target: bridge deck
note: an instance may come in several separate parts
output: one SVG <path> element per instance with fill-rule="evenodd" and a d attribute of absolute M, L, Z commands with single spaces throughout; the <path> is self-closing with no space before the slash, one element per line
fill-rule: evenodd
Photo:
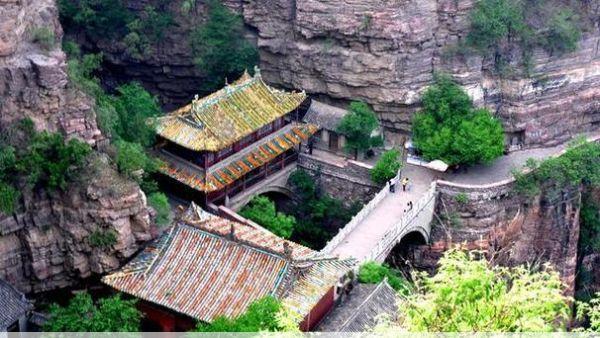
<path fill-rule="evenodd" d="M 407 202 L 412 201 L 414 205 L 428 190 L 434 179 L 435 173 L 422 167 L 418 167 L 411 165 L 407 165 L 402 171 L 402 177 L 408 177 L 410 181 L 408 191 L 402 192 L 402 185 L 396 186 L 396 193 L 387 195 L 377 206 L 332 252 L 342 257 L 353 257 L 362 261 L 381 240 L 386 232 L 392 228 L 404 214 L 407 207 Z"/>

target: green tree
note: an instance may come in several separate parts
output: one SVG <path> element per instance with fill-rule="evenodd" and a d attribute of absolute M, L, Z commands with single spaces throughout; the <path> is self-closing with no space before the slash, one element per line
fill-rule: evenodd
<path fill-rule="evenodd" d="M 278 320 L 278 313 L 282 310 L 282 306 L 278 300 L 269 296 L 253 302 L 248 307 L 245 313 L 236 318 L 218 317 L 214 319 L 212 323 L 199 323 L 194 331 L 198 332 L 253 332 L 268 331 L 273 332 L 280 331 L 282 328 Z"/>
<path fill-rule="evenodd" d="M 402 310 L 398 324 L 402 329 L 414 332 L 541 332 L 564 330 L 569 316 L 568 298 L 562 294 L 563 287 L 558 274 L 546 265 L 539 272 L 523 267 L 509 268 L 491 265 L 487 260 L 477 258 L 477 253 L 469 253 L 454 249 L 446 252 L 440 261 L 437 273 L 431 277 L 424 273 L 417 276 L 416 283 L 416 292 L 405 297 L 399 306 Z"/>
<path fill-rule="evenodd" d="M 359 269 L 358 280 L 360 283 L 371 284 L 380 284 L 385 278 L 393 289 L 402 293 L 403 294 L 408 294 L 409 290 L 408 283 L 403 277 L 400 271 L 391 268 L 387 265 L 378 263 L 373 261 L 369 261 L 362 264 Z"/>
<path fill-rule="evenodd" d="M 485 109 L 474 109 L 472 101 L 464 90 L 448 77 L 437 75 L 434 83 L 423 95 L 423 109 L 415 115 L 413 122 L 413 142 L 427 160 L 441 160 L 450 165 L 465 164 L 489 163 L 503 154 L 504 146 L 504 133 L 500 122 L 496 119 Z"/>
<path fill-rule="evenodd" d="M 240 211 L 240 215 L 253 221 L 263 226 L 279 236 L 287 239 L 291 237 L 293 231 L 296 224 L 296 219 L 293 217 L 277 211 L 274 202 L 268 198 L 263 196 L 256 196 L 251 200 L 249 204 Z"/>
<path fill-rule="evenodd" d="M 206 75 L 205 90 L 211 91 L 222 86 L 225 79 L 235 79 L 246 69 L 251 69 L 258 61 L 258 50 L 244 38 L 244 28 L 242 18 L 231 11 L 218 0 L 208 0 L 208 18 L 205 24 L 197 28 L 191 34 L 190 41 L 195 64 Z"/>
<path fill-rule="evenodd" d="M 337 131 L 346 136 L 346 150 L 349 152 L 353 152 L 355 159 L 357 159 L 359 151 L 365 151 L 375 146 L 381 145 L 381 138 L 372 136 L 373 132 L 378 128 L 379 122 L 375 114 L 368 104 L 358 101 L 350 103 L 349 109 L 349 113 L 344 116 L 337 127 Z"/>
<path fill-rule="evenodd" d="M 74 298 L 70 300 L 68 306 L 64 307 L 54 304 L 50 307 L 50 318 L 44 325 L 43 330 L 51 332 L 134 332 L 140 329 L 141 314 L 136 307 L 136 300 L 124 300 L 118 295 L 112 297 L 100 299 L 96 305 L 88 293 L 78 293 Z"/>
<path fill-rule="evenodd" d="M 468 43 L 481 51 L 485 51 L 491 48 L 501 45 L 504 40 L 508 40 L 515 39 L 521 36 L 528 28 L 525 22 L 523 8 L 519 1 L 509 0 L 482 0 L 477 2 L 470 14 L 471 24 L 471 28 L 467 37 Z"/>
<path fill-rule="evenodd" d="M 145 147 L 149 147 L 154 143 L 155 137 L 154 125 L 151 118 L 159 116 L 161 111 L 156 98 L 147 92 L 142 86 L 137 83 L 130 83 L 117 88 L 118 95 L 114 101 L 114 106 L 118 117 L 115 129 L 117 136 L 125 141 L 137 143 Z"/>
<path fill-rule="evenodd" d="M 392 149 L 392 150 L 385 152 L 379 159 L 374 167 L 371 171 L 371 177 L 373 181 L 379 184 L 383 184 L 395 177 L 402 166 L 400 159 L 400 151 L 396 149 Z"/>
<path fill-rule="evenodd" d="M 127 31 L 127 24 L 133 20 L 134 16 L 124 5 L 123 0 L 59 0 L 58 3 L 61 21 L 64 25 L 86 33 L 95 38 L 121 38 Z"/>
<path fill-rule="evenodd" d="M 582 34 L 581 29 L 578 24 L 581 18 L 570 9 L 562 9 L 553 15 L 549 22 L 548 32 L 543 42 L 545 49 L 554 54 L 555 53 L 560 54 L 577 50 L 577 44 L 580 39 Z"/>
<path fill-rule="evenodd" d="M 163 193 L 157 192 L 153 192 L 148 197 L 148 203 L 157 213 L 155 220 L 156 224 L 160 226 L 168 225 L 172 219 L 171 208 L 167 196 Z"/>

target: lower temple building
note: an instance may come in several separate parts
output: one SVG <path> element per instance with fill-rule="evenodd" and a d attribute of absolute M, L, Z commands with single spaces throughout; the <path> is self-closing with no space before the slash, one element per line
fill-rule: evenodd
<path fill-rule="evenodd" d="M 353 281 L 354 260 L 328 257 L 301 245 L 283 239 L 260 227 L 235 222 L 211 214 L 193 204 L 175 224 L 119 271 L 104 277 L 102 281 L 113 288 L 141 299 L 140 305 L 147 319 L 159 324 L 163 331 L 186 330 L 193 328 L 197 321 L 210 322 L 220 316 L 234 318 L 244 313 L 251 303 L 267 296 L 273 296 L 280 300 L 284 306 L 298 315 L 300 329 L 307 331 L 315 327 L 333 307 L 337 299 Z"/>
<path fill-rule="evenodd" d="M 295 162 L 301 143 L 306 141 L 318 130 L 315 125 L 296 121 L 297 109 L 306 98 L 306 93 L 280 91 L 267 85 L 261 78 L 260 71 L 256 68 L 254 77 L 245 72 L 241 78 L 210 95 L 200 99 L 194 99 L 191 104 L 177 110 L 164 117 L 159 118 L 156 128 L 159 140 L 158 145 L 158 155 L 166 164 L 159 169 L 168 179 L 169 187 L 177 187 L 186 197 L 206 206 L 210 204 L 226 204 L 228 198 L 240 192 Z"/>

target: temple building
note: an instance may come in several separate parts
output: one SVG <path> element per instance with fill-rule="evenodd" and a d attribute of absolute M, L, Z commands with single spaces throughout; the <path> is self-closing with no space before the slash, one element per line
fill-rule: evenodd
<path fill-rule="evenodd" d="M 33 309 L 32 303 L 26 299 L 24 294 L 20 292 L 6 281 L 0 279 L 0 332 L 23 332 L 28 331 L 27 327 L 28 319 Z"/>
<path fill-rule="evenodd" d="M 227 199 L 269 176 L 295 161 L 301 143 L 307 141 L 317 130 L 317 126 L 296 121 L 297 109 L 306 98 L 305 92 L 284 92 L 268 86 L 261 78 L 260 71 L 256 68 L 254 77 L 245 72 L 241 78 L 209 96 L 194 99 L 190 104 L 158 119 L 156 128 L 159 140 L 158 145 L 158 155 L 166 164 L 159 170 L 169 178 L 169 186 L 175 185 L 190 198 L 204 205 L 211 203 L 220 204 L 226 203 Z"/>
<path fill-rule="evenodd" d="M 315 327 L 333 307 L 338 299 L 353 282 L 355 260 L 325 256 L 301 245 L 283 239 L 261 227 L 235 222 L 209 213 L 193 203 L 189 209 L 162 235 L 120 270 L 104 277 L 102 281 L 115 289 L 134 296 L 142 300 L 139 305 L 143 311 L 146 319 L 158 324 L 157 329 L 165 331 L 182 331 L 192 329 L 198 321 L 209 322 L 220 316 L 234 318 L 244 313 L 251 303 L 267 296 L 274 296 L 288 309 L 298 314 L 298 324 L 300 329 L 307 331 Z"/>

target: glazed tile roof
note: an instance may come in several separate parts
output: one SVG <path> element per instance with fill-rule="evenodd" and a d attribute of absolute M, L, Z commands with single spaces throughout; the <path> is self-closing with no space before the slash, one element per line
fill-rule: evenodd
<path fill-rule="evenodd" d="M 293 123 L 286 126 L 274 134 L 265 138 L 254 145 L 249 146 L 246 151 L 242 151 L 239 156 L 234 155 L 226 159 L 220 164 L 216 170 L 210 170 L 207 177 L 203 169 L 193 166 L 171 157 L 167 158 L 163 156 L 164 164 L 160 169 L 160 172 L 198 191 L 207 192 L 219 191 L 251 171 L 268 163 L 281 154 L 307 139 L 317 131 L 316 125 L 297 123 Z"/>
<path fill-rule="evenodd" d="M 159 118 L 157 125 L 157 133 L 161 136 L 188 149 L 196 151 L 218 151 L 230 145 L 264 126 L 294 110 L 305 100 L 306 96 L 304 92 L 287 92 L 278 90 L 265 84 L 257 69 L 255 77 L 251 77 L 246 73 L 237 81 L 210 95 L 200 99 L 193 100 L 191 104 L 179 109 L 164 117 Z"/>
<path fill-rule="evenodd" d="M 32 308 L 31 303 L 27 301 L 24 295 L 7 282 L 1 279 L 0 280 L 0 331 L 3 331 L 16 322 L 21 317 L 27 314 Z"/>
<path fill-rule="evenodd" d="M 243 313 L 250 303 L 268 295 L 276 296 L 301 315 L 306 315 L 331 286 L 352 267 L 353 262 L 321 257 L 319 253 L 295 243 L 282 239 L 267 231 L 212 215 L 193 204 L 187 212 L 173 228 L 151 244 L 120 270 L 103 278 L 103 282 L 118 290 L 200 320 L 209 322 L 221 315 L 236 317 Z"/>
<path fill-rule="evenodd" d="M 340 123 L 344 117 L 348 114 L 347 110 L 326 104 L 313 99 L 309 108 L 303 120 L 308 123 L 314 124 L 321 128 L 326 129 L 332 131 L 336 131 Z"/>

